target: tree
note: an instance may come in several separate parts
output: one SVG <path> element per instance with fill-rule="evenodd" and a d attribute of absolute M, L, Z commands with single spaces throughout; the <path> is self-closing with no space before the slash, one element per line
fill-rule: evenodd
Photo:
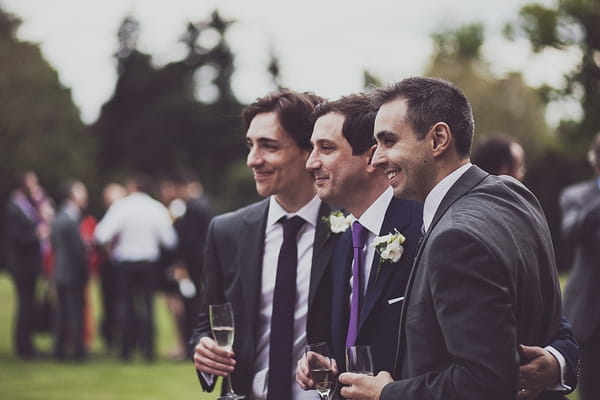
<path fill-rule="evenodd" d="M 509 37 L 514 37 L 519 34 L 524 34 L 530 41 L 533 49 L 536 53 L 548 48 L 564 50 L 570 47 L 578 48 L 581 52 L 581 59 L 575 69 L 567 74 L 564 86 L 557 88 L 544 87 L 548 100 L 569 98 L 575 99 L 581 103 L 583 114 L 580 121 L 563 121 L 559 130 L 560 137 L 570 150 L 571 156 L 582 159 L 593 136 L 600 131 L 600 90 L 600 56 L 600 2 L 596 0 L 557 0 L 556 6 L 552 8 L 536 4 L 528 4 L 521 9 L 519 23 L 506 26 L 506 32 Z"/>
<path fill-rule="evenodd" d="M 79 117 L 79 111 L 73 103 L 70 90 L 60 84 L 57 73 L 43 58 L 37 45 L 20 41 L 16 37 L 16 31 L 21 21 L 0 9 L 0 105 L 0 138 L 3 151 L 0 163 L 0 202 L 6 204 L 12 178 L 18 170 L 33 169 L 39 174 L 42 183 L 53 194 L 62 180 L 68 178 L 78 178 L 89 184 L 94 181 L 93 164 L 93 143 Z M 3 212 L 0 217 L 0 224 L 3 220 Z"/>
<path fill-rule="evenodd" d="M 505 132 L 517 137 L 522 143 L 530 159 L 536 156 L 553 141 L 544 117 L 545 105 L 538 91 L 528 86 L 519 72 L 512 72 L 501 78 L 494 76 L 490 70 L 488 62 L 482 58 L 480 51 L 484 41 L 483 25 L 477 24 L 469 24 L 458 28 L 433 34 L 434 44 L 434 52 L 426 72 L 427 75 L 442 77 L 453 82 L 465 92 L 472 105 L 476 121 L 476 138 L 492 133 Z"/>
<path fill-rule="evenodd" d="M 230 191 L 223 179 L 230 167 L 244 155 L 245 149 L 240 120 L 241 105 L 234 96 L 231 86 L 231 77 L 234 69 L 232 53 L 226 39 L 227 28 L 233 23 L 224 19 L 215 10 L 208 20 L 197 23 L 188 23 L 182 39 L 188 50 L 185 59 L 157 68 L 152 67 L 150 56 L 139 52 L 135 46 L 138 24 L 130 17 L 125 19 L 119 31 L 120 47 L 116 55 L 119 67 L 119 75 L 114 95 L 102 108 L 101 114 L 91 128 L 100 141 L 99 163 L 107 178 L 123 175 L 127 171 L 140 170 L 154 176 L 168 175 L 173 170 L 183 166 L 193 168 L 199 172 L 207 189 L 218 197 Z M 210 46 L 202 45 L 205 34 L 217 38 Z M 249 194 L 245 193 L 234 197 L 236 205 L 244 203 Z M 218 202 L 227 206 L 232 203 Z"/>

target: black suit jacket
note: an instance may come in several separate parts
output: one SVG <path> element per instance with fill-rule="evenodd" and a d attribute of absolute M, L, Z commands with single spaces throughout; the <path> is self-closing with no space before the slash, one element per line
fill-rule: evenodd
<path fill-rule="evenodd" d="M 587 342 L 598 339 L 592 335 L 599 330 L 600 323 L 600 306 L 598 302 L 598 288 L 600 284 L 600 269 L 598 265 L 600 258 L 600 191 L 596 179 L 567 187 L 561 194 L 560 199 L 562 214 L 562 238 L 575 246 L 575 256 L 569 280 L 565 290 L 565 313 L 572 323 L 576 339 L 581 342 Z"/>
<path fill-rule="evenodd" d="M 211 336 L 208 314 L 208 305 L 226 302 L 231 302 L 235 313 L 235 336 L 233 349 L 236 354 L 236 368 L 232 375 L 234 390 L 239 394 L 252 395 L 252 384 L 256 351 L 255 345 L 256 341 L 257 316 L 261 291 L 262 262 L 269 198 L 236 211 L 215 217 L 210 223 L 206 246 L 204 289 L 202 309 L 190 343 L 193 347 L 203 336 Z M 330 212 L 329 206 L 322 202 L 319 212 L 314 244 L 308 301 L 307 330 L 308 343 L 328 340 L 331 276 L 329 265 L 335 237 L 321 218 Z M 212 391 L 214 385 L 209 385 L 198 372 L 201 385 L 205 391 Z"/>
<path fill-rule="evenodd" d="M 401 379 L 384 387 L 381 399 L 505 400 L 514 398 L 517 390 L 519 370 L 518 343 L 545 346 L 558 332 L 562 311 L 559 285 L 550 233 L 542 210 L 536 198 L 521 184 L 512 178 L 490 176 L 474 165 L 452 186 L 440 204 L 416 257 L 407 290 L 401 321 L 401 330 L 395 379 Z M 546 392 L 539 398 L 555 398 L 560 396 Z"/>
<path fill-rule="evenodd" d="M 60 209 L 52 223 L 51 238 L 52 247 L 54 254 L 54 264 L 53 275 L 54 281 L 58 286 L 79 287 L 83 286 L 87 281 L 89 274 L 85 246 L 80 233 L 78 222 L 66 213 L 64 209 Z"/>
<path fill-rule="evenodd" d="M 359 321 L 359 329 L 357 337 L 357 344 L 367 344 L 371 346 L 375 371 L 391 371 L 394 365 L 394 349 L 398 340 L 398 328 L 402 301 L 397 300 L 403 297 L 410 270 L 421 234 L 422 214 L 422 204 L 415 201 L 393 198 L 386 211 L 380 235 L 393 233 L 395 229 L 406 237 L 402 256 L 397 263 L 386 262 L 380 263 L 379 254 L 375 254 Z M 350 281 L 352 273 L 353 254 L 351 229 L 348 229 L 337 241 L 332 260 L 332 274 L 333 278 L 332 303 L 331 347 L 340 372 L 345 371 L 345 344 L 349 315 Z M 387 303 L 392 300 L 392 304 Z"/>
<path fill-rule="evenodd" d="M 42 258 L 39 239 L 36 232 L 36 223 L 27 217 L 23 211 L 11 200 L 7 203 L 6 214 L 6 218 L 7 266 L 13 277 L 17 282 L 30 281 L 35 280 L 41 271 L 42 267 Z"/>

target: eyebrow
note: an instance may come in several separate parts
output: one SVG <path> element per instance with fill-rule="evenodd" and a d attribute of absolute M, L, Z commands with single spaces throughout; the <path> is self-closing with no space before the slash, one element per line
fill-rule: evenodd
<path fill-rule="evenodd" d="M 383 130 L 376 133 L 375 133 L 373 137 L 376 139 L 380 139 L 381 141 L 382 136 L 389 135 L 394 135 L 394 133 L 388 130 Z"/>
<path fill-rule="evenodd" d="M 255 140 L 256 143 L 261 144 L 275 144 L 279 143 L 279 140 L 261 137 Z M 247 142 L 251 142 L 252 140 L 252 139 L 247 137 L 246 140 Z"/>

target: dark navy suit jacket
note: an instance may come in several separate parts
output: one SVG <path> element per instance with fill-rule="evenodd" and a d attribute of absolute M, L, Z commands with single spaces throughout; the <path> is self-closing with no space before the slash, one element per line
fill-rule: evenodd
<path fill-rule="evenodd" d="M 394 197 L 388 206 L 380 233 L 382 235 L 393 233 L 395 229 L 405 236 L 404 249 L 401 259 L 396 263 L 382 262 L 379 269 L 380 257 L 375 254 L 366 292 L 360 314 L 357 344 L 367 344 L 371 346 L 375 372 L 383 370 L 392 371 L 394 364 L 395 351 L 398 340 L 398 327 L 402 302 L 397 300 L 404 296 L 404 292 L 421 233 L 422 215 L 422 203 L 401 199 Z M 345 370 L 345 342 L 348 324 L 349 312 L 350 284 L 353 254 L 351 229 L 348 229 L 338 240 L 332 258 L 332 275 L 333 279 L 332 298 L 332 306 L 331 347 L 340 372 Z M 387 301 L 396 299 L 391 304 Z"/>

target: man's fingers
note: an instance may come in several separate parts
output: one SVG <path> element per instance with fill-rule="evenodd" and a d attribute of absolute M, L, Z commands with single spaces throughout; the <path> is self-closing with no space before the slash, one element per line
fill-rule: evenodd
<path fill-rule="evenodd" d="M 236 363 L 233 352 L 225 350 L 217 345 L 211 338 L 202 338 L 198 344 L 196 345 L 193 357 L 195 367 L 199 370 L 204 372 L 221 376 L 225 376 L 232 372 Z"/>
<path fill-rule="evenodd" d="M 305 390 L 309 390 L 314 388 L 314 383 L 310 377 L 310 373 L 307 362 L 305 357 L 302 357 L 297 364 L 296 376 L 296 380 L 300 387 Z"/>

